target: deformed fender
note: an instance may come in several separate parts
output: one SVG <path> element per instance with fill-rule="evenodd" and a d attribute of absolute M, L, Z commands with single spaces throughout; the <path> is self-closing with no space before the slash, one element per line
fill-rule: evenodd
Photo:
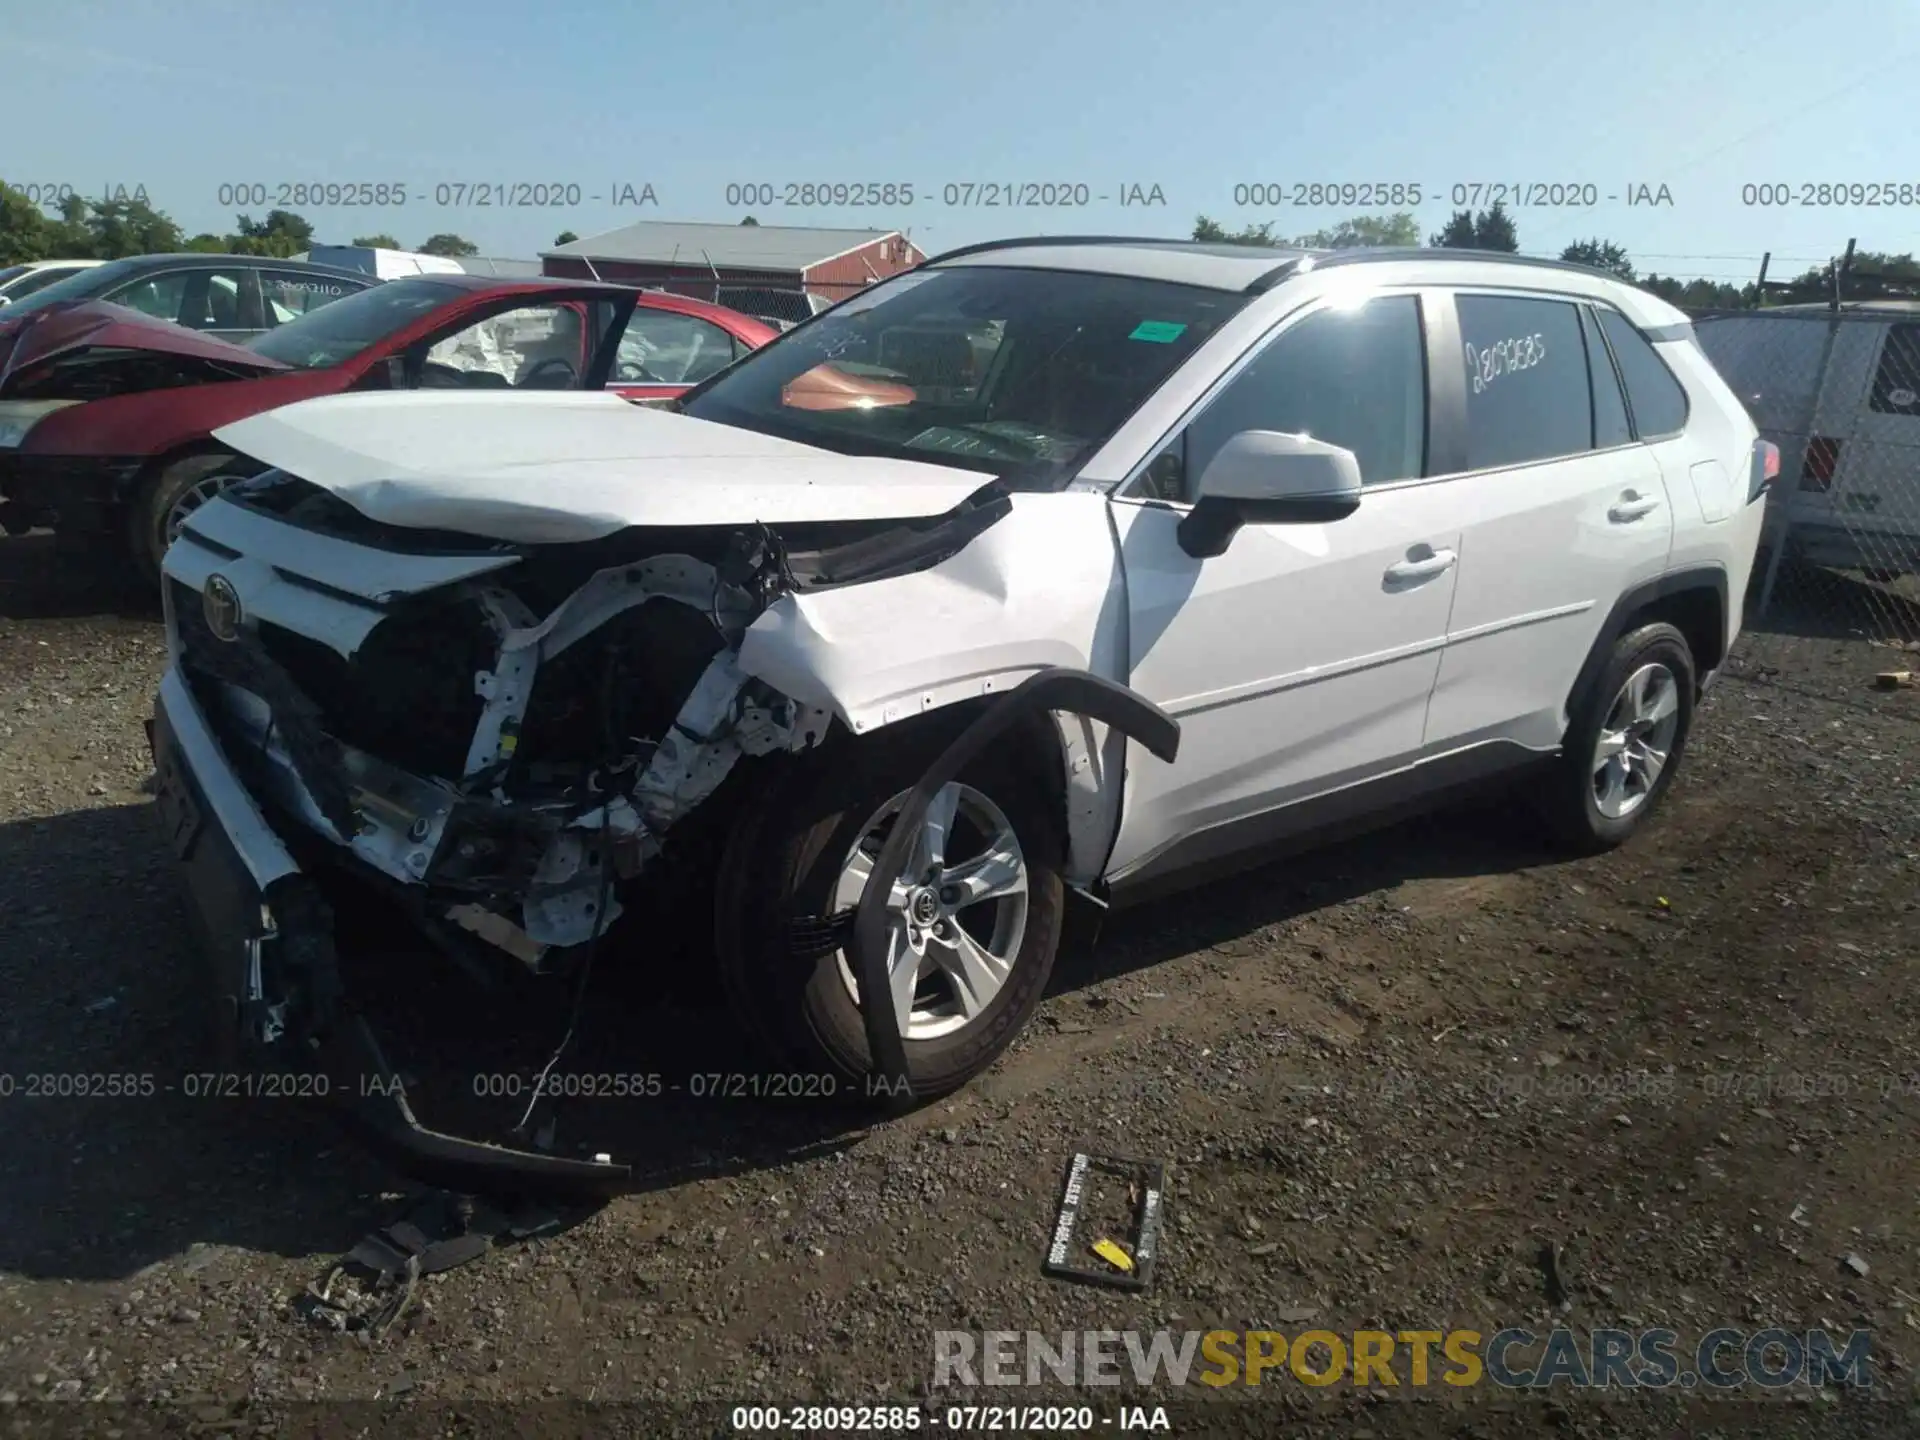
<path fill-rule="evenodd" d="M 1172 763 L 1178 757 L 1180 724 L 1156 705 L 1125 686 L 1078 668 L 1051 667 L 1038 671 L 999 698 L 953 740 L 911 788 L 879 854 L 855 910 L 850 949 L 863 1001 L 861 1009 L 872 1065 L 871 1087 L 910 1103 L 912 1098 L 902 1034 L 890 1006 L 869 1001 L 888 993 L 886 899 L 937 792 L 1021 718 L 1035 709 L 1074 713 L 1104 723 L 1137 742 L 1163 762 Z"/>
<path fill-rule="evenodd" d="M 745 631 L 739 650 L 739 669 L 802 704 L 820 707 L 857 736 L 963 702 L 992 702 L 1047 669 L 1074 670 L 1124 681 L 1129 670 L 1126 583 L 1105 495 L 1083 491 L 1014 495 L 1009 512 L 944 561 L 925 570 L 780 597 Z M 1052 717 L 1064 766 L 1069 880 L 1079 886 L 1098 880 L 1118 829 L 1124 744 L 1093 719 L 1057 712 Z"/>

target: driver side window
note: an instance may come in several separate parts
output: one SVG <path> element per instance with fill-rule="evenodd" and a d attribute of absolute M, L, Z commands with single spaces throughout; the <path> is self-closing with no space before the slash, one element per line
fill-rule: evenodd
<path fill-rule="evenodd" d="M 1424 346 L 1418 302 L 1414 296 L 1383 296 L 1352 309 L 1324 309 L 1307 316 L 1265 347 L 1146 468 L 1133 489 L 1145 498 L 1192 502 L 1199 475 L 1223 444 L 1235 434 L 1249 430 L 1301 433 L 1350 449 L 1357 457 L 1364 483 L 1372 486 L 1423 474 L 1426 436 L 1426 396 Z"/>
<path fill-rule="evenodd" d="M 579 311 L 563 303 L 517 307 L 488 317 L 439 340 L 427 351 L 421 384 L 427 387 L 450 386 L 481 388 L 565 388 L 577 384 L 586 362 L 584 328 Z"/>

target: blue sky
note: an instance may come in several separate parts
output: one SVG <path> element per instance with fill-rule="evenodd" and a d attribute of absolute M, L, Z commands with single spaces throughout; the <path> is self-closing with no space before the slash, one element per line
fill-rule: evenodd
<path fill-rule="evenodd" d="M 1233 225 L 1270 219 L 1286 235 L 1331 225 L 1356 207 L 1235 206 L 1236 184 L 1381 181 L 1421 184 L 1423 232 L 1444 222 L 1453 184 L 1554 181 L 1598 188 L 1598 208 L 1516 210 L 1522 250 L 1546 253 L 1593 234 L 1621 242 L 1644 271 L 1746 280 L 1763 250 L 1794 271 L 1858 238 L 1864 249 L 1920 250 L 1919 6 L 1905 0 L 1835 29 L 1831 12 L 1787 0 L 1629 0 L 1577 10 L 1511 0 L 1354 0 L 1310 6 L 1218 0 L 864 0 L 545 3 L 338 0 L 304 6 L 241 0 L 0 0 L 0 175 L 13 184 L 143 187 L 187 231 L 232 229 L 222 183 L 400 182 L 411 192 L 406 208 L 365 211 L 300 207 L 327 241 L 386 230 L 409 244 L 450 229 L 497 255 L 533 255 L 564 228 L 588 235 L 637 219 L 737 221 L 728 183 L 891 182 L 915 186 L 911 209 L 751 208 L 763 223 L 903 227 L 929 251 L 1005 234 L 1060 232 L 1187 234 L 1199 212 Z M 1085 184 L 1093 196 L 1159 185 L 1165 206 L 1015 210 L 943 205 L 945 186 L 997 181 Z M 1887 181 L 1910 189 L 1906 208 L 1743 205 L 1743 184 Z M 577 208 L 437 207 L 435 186 L 525 182 L 580 186 Z M 615 208 L 615 187 L 651 184 L 658 207 Z M 1627 189 L 1668 187 L 1671 205 L 1627 206 Z"/>

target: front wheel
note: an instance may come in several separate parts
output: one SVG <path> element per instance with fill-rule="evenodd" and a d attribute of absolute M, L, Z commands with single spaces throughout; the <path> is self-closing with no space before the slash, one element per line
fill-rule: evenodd
<path fill-rule="evenodd" d="M 989 757 L 940 790 L 910 854 L 906 874 L 877 879 L 888 887 L 890 993 L 880 998 L 904 1037 L 909 1074 L 916 1096 L 929 1099 L 958 1089 L 990 1066 L 1026 1024 L 1043 996 L 1059 944 L 1064 907 L 1058 827 L 1045 801 L 1053 790 L 1016 753 Z M 717 927 L 722 972 L 731 1005 L 750 1028 L 797 1070 L 834 1076 L 838 1093 L 858 1092 L 872 1074 L 853 962 L 826 922 L 854 908 L 908 790 L 940 752 L 939 737 L 888 736 L 883 732 L 791 788 L 736 835 L 723 869 Z"/>
<path fill-rule="evenodd" d="M 127 517 L 127 541 L 130 557 L 143 582 L 154 588 L 159 585 L 163 558 L 187 516 L 235 482 L 261 467 L 229 454 L 199 454 L 178 459 L 148 478 L 133 498 Z"/>
<path fill-rule="evenodd" d="M 1556 771 L 1536 797 L 1555 837 L 1573 853 L 1594 854 L 1618 846 L 1644 826 L 1671 784 L 1682 760 L 1693 717 L 1697 684 L 1693 655 L 1682 633 L 1669 623 L 1654 623 L 1637 628 L 1617 640 L 1599 682 L 1570 721 Z"/>

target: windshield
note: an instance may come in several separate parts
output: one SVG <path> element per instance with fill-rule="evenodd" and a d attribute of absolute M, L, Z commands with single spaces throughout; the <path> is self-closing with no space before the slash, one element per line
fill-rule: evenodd
<path fill-rule="evenodd" d="M 896 456 L 988 472 L 1042 487 L 1063 481 L 1157 389 L 1189 354 L 1247 301 L 1243 294 L 1107 274 L 968 266 L 916 271 L 875 288 L 756 353 L 684 402 L 684 413 L 845 453 Z"/>
<path fill-rule="evenodd" d="M 133 266 L 122 262 L 83 268 L 15 300 L 4 308 L 4 317 L 10 318 L 62 302 L 94 299 L 114 283 L 136 272 Z"/>
<path fill-rule="evenodd" d="M 330 302 L 247 342 L 247 349 L 297 368 L 327 368 L 344 362 L 467 292 L 459 286 L 424 278 L 404 278 L 386 282 Z"/>

